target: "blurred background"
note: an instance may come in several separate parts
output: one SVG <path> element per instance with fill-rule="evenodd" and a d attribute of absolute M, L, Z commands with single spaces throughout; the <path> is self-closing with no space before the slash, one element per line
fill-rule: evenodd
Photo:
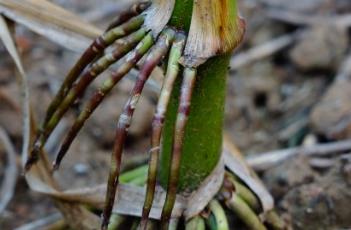
<path fill-rule="evenodd" d="M 308 148 L 328 143 L 338 144 L 351 138 L 351 44 L 351 0 L 306 0 L 292 1 L 270 0 L 239 0 L 240 10 L 247 23 L 247 31 L 243 44 L 233 53 L 228 79 L 225 127 L 226 133 L 245 156 L 253 158 L 275 150 L 304 146 Z M 264 182 L 275 198 L 278 211 L 297 229 L 334 229 L 351 228 L 351 151 L 338 151 L 337 147 L 325 154 L 298 154 L 286 161 L 260 168 L 259 173 Z M 129 78 L 122 81 L 87 123 L 84 129 L 75 141 L 60 170 L 55 176 L 61 178 L 62 186 L 73 188 L 100 183 L 105 180 L 110 158 L 117 118 L 123 107 L 132 85 L 133 73 Z M 32 103 L 37 120 L 42 120 L 45 110 L 64 77 L 77 58 L 79 53 L 70 51 L 20 25 L 16 29 L 16 40 L 21 53 L 30 84 Z M 20 174 L 20 156 L 17 153 L 18 175 L 14 175 L 16 182 L 14 197 L 4 212 L 0 213 L 0 229 L 14 229 L 34 221 L 53 221 L 61 217 L 49 198 L 30 191 L 24 179 Z M 21 118 L 18 88 L 15 81 L 15 65 L 0 42 L 0 127 L 8 134 L 18 153 L 21 146 Z M 155 72 L 137 108 L 126 147 L 125 168 L 147 161 L 146 151 L 149 146 L 150 127 L 159 88 L 159 74 Z M 124 6 L 120 1 L 66 0 L 52 0 L 57 4 L 75 13 L 102 30 Z M 57 138 L 61 140 L 80 107 L 79 101 L 61 123 L 46 147 L 52 159 L 58 147 Z M 0 142 L 0 186 L 5 177 L 8 160 L 4 146 Z M 95 82 L 90 92 L 102 81 L 103 77 Z"/>

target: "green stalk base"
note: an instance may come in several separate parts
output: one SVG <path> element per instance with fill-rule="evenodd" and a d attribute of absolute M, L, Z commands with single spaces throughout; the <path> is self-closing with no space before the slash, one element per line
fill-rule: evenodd
<path fill-rule="evenodd" d="M 223 55 L 211 59 L 199 67 L 198 74 L 192 100 L 190 115 L 185 133 L 185 137 L 182 155 L 178 191 L 183 191 L 190 192 L 196 189 L 207 176 L 213 171 L 219 160 L 222 147 L 222 137 L 224 114 L 224 109 L 226 90 L 226 85 L 227 71 L 229 64 L 230 55 Z M 167 187 L 169 168 L 174 130 L 175 120 L 176 120 L 182 76 L 179 75 L 168 109 L 163 135 L 160 175 L 160 183 L 165 188 Z"/>

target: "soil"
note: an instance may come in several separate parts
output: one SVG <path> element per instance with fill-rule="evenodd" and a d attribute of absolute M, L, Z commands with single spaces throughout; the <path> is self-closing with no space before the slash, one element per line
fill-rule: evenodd
<path fill-rule="evenodd" d="M 270 181 L 267 185 L 271 190 L 272 193 L 277 199 L 278 208 L 285 212 L 285 217 L 289 219 L 295 229 L 348 229 L 351 225 L 349 206 L 351 201 L 350 178 L 350 161 L 344 162 L 342 160 L 336 161 L 332 167 L 325 169 L 322 173 L 312 169 L 305 157 L 301 157 L 292 162 L 286 163 L 274 169 L 269 170 L 265 174 L 266 181 Z M 285 173 L 282 174 L 282 168 L 285 168 Z"/>
<path fill-rule="evenodd" d="M 307 137 L 313 136 L 318 144 L 351 138 L 351 109 L 349 101 L 351 84 L 351 71 L 339 77 L 342 64 L 347 59 L 350 48 L 350 30 L 322 23 L 312 25 L 295 23 L 274 19 L 267 12 L 273 9 L 311 16 L 337 15 L 351 13 L 351 2 L 346 0 L 330 1 L 315 0 L 287 1 L 268 0 L 260 1 L 240 1 L 240 8 L 247 22 L 248 30 L 243 44 L 234 55 L 240 53 L 281 36 L 302 30 L 307 32 L 289 46 L 267 57 L 230 71 L 226 108 L 225 130 L 233 141 L 244 154 L 252 156 L 272 150 L 303 145 Z M 282 164 L 261 173 L 262 179 L 275 198 L 278 211 L 296 229 L 351 229 L 351 212 L 349 206 L 351 202 L 351 162 L 342 154 L 333 154 L 321 160 L 331 163 L 320 167 L 312 163 L 321 161 L 312 157 L 301 156 L 292 158 Z M 132 86 L 132 81 L 124 79 L 87 123 L 85 127 L 76 140 L 55 177 L 59 178 L 62 186 L 68 188 L 74 188 L 101 183 L 106 180 L 117 119 Z M 68 51 L 20 26 L 17 29 L 16 38 L 24 60 L 24 65 L 30 81 L 32 105 L 37 120 L 42 120 L 47 106 L 78 54 Z M 9 134 L 19 154 L 21 143 L 21 122 L 19 92 L 15 82 L 15 70 L 10 57 L 0 42 L 0 124 Z M 0 229 L 11 229 L 58 212 L 49 198 L 30 191 L 23 177 L 19 174 L 14 198 L 0 219 Z M 146 90 L 139 104 L 126 146 L 124 162 L 146 162 L 145 153 L 149 146 L 150 125 L 156 101 L 152 90 Z M 54 1 L 87 18 L 90 13 L 96 12 L 97 1 L 78 1 L 56 0 Z M 65 117 L 61 125 L 61 131 L 53 133 L 56 139 L 61 139 L 84 103 L 84 98 Z M 5 151 L 0 143 L 0 182 L 3 178 L 5 165 L 7 164 Z M 105 16 L 95 23 L 103 28 L 111 18 L 108 11 Z M 49 148 L 50 158 L 54 158 L 59 142 L 53 141 Z M 101 80 L 95 83 L 86 96 L 97 86 Z M 100 6 L 101 11 L 109 8 Z M 113 1 L 106 1 L 106 5 Z"/>

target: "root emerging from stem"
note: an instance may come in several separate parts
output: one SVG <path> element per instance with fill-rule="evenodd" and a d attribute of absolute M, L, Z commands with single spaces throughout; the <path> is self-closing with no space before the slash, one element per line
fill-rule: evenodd
<path fill-rule="evenodd" d="M 164 124 L 165 116 L 175 81 L 179 73 L 179 62 L 185 43 L 185 35 L 178 33 L 176 38 L 171 49 L 168 62 L 167 71 L 164 82 L 160 95 L 156 110 L 152 123 L 152 131 L 151 144 L 149 166 L 147 186 L 146 196 L 144 205 L 143 210 L 141 224 L 141 229 L 146 229 L 149 215 L 154 197 L 156 183 L 157 171 L 157 167 L 159 159 L 161 137 L 162 131 Z"/>
<path fill-rule="evenodd" d="M 168 230 L 168 228 L 171 215 L 175 202 L 179 177 L 181 157 L 184 139 L 185 130 L 189 115 L 192 95 L 193 90 L 195 85 L 196 75 L 196 69 L 186 67 L 184 71 L 183 82 L 181 88 L 181 92 L 177 118 L 175 127 L 173 143 L 171 161 L 170 168 L 170 172 L 168 180 L 167 194 L 166 199 L 162 213 L 161 221 L 162 229 Z"/>
<path fill-rule="evenodd" d="M 171 42 L 173 41 L 175 35 L 175 31 L 171 29 L 165 29 L 161 34 L 157 42 L 148 55 L 128 100 L 119 119 L 117 127 L 114 149 L 113 153 L 111 157 L 111 165 L 109 177 L 108 182 L 107 192 L 104 211 L 103 214 L 102 229 L 107 229 L 108 223 L 112 210 L 118 183 L 118 179 L 120 171 L 121 159 L 124 145 L 135 109 L 139 99 L 144 86 L 152 71 L 167 53 Z"/>
<path fill-rule="evenodd" d="M 77 97 L 76 92 L 71 91 L 73 84 L 80 76 L 86 67 L 99 56 L 101 56 L 105 49 L 112 44 L 118 39 L 124 37 L 141 28 L 144 22 L 144 15 L 139 15 L 133 18 L 131 14 L 126 13 L 126 15 L 130 15 L 131 17 L 125 16 L 113 22 L 105 33 L 99 37 L 95 39 L 82 55 L 67 75 L 58 92 L 55 96 L 48 108 L 43 122 L 40 129 L 37 133 L 32 150 L 30 151 L 28 159 L 25 166 L 25 170 L 28 171 L 31 167 L 39 158 L 39 153 L 45 144 L 50 135 L 63 115 L 70 105 L 74 102 Z M 135 14 L 144 10 L 149 6 L 146 4 L 142 3 L 134 10 Z M 123 46 L 118 46 L 123 51 Z M 66 99 L 66 104 L 62 103 Z M 69 92 L 72 92 L 70 95 Z"/>

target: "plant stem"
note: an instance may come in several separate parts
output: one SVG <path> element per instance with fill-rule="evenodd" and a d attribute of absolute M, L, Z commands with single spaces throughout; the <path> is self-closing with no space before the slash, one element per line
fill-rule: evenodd
<path fill-rule="evenodd" d="M 191 105 L 189 120 L 185 131 L 185 135 L 180 166 L 180 175 L 178 187 L 178 191 L 183 191 L 190 192 L 196 189 L 199 185 L 214 169 L 220 157 L 222 145 L 222 137 L 224 114 L 224 107 L 226 91 L 226 81 L 229 62 L 230 54 L 221 54 L 208 60 L 198 68 L 197 77 Z M 162 152 L 160 162 L 160 176 L 159 181 L 164 188 L 167 188 L 172 148 L 173 137 L 179 99 L 182 76 L 178 76 L 169 105 L 163 132 Z M 193 0 L 177 0 L 174 9 L 170 24 L 178 28 L 187 31 L 189 30 L 193 11 Z M 236 7 L 225 7 L 221 9 L 225 15 L 230 15 L 234 17 L 228 20 L 237 20 L 236 4 L 227 5 Z M 199 1 L 195 4 L 205 4 Z M 218 0 L 209 0 L 213 2 Z"/>
<path fill-rule="evenodd" d="M 198 76 L 193 94 L 191 110 L 185 134 L 182 156 L 178 190 L 183 191 L 191 191 L 197 188 L 200 183 L 210 174 L 215 167 L 220 157 L 222 142 L 222 133 L 226 84 L 227 69 L 230 55 L 216 57 L 211 59 L 201 66 L 198 71 Z M 178 77 L 169 106 L 164 129 L 163 136 L 160 175 L 161 183 L 165 188 L 167 184 L 174 130 L 174 126 L 176 118 L 180 88 L 182 77 Z"/>

